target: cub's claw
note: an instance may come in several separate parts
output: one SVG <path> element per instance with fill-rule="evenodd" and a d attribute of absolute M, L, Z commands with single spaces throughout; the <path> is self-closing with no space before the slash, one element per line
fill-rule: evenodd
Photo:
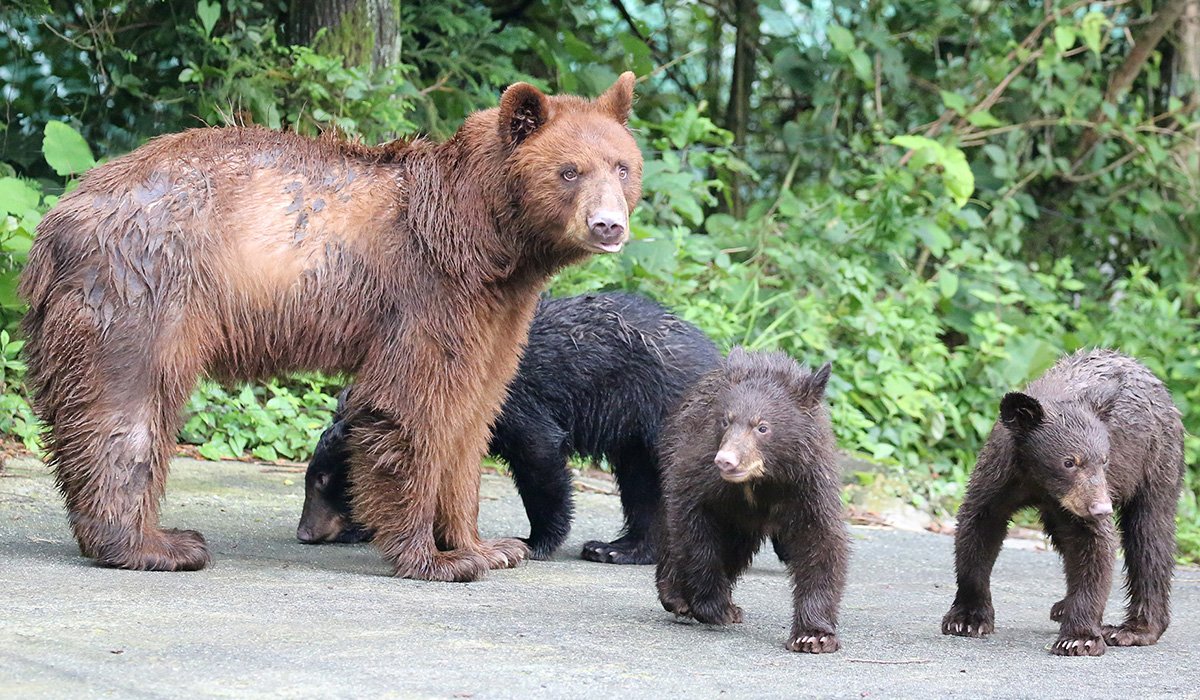
<path fill-rule="evenodd" d="M 809 631 L 794 636 L 786 643 L 786 648 L 791 651 L 809 653 L 826 653 L 835 652 L 840 649 L 840 641 L 836 634 L 815 631 Z"/>
<path fill-rule="evenodd" d="M 1099 656 L 1105 653 L 1107 646 L 1103 638 L 1099 636 L 1088 636 L 1080 637 L 1060 636 L 1051 647 L 1051 652 L 1056 655 L 1067 656 Z"/>

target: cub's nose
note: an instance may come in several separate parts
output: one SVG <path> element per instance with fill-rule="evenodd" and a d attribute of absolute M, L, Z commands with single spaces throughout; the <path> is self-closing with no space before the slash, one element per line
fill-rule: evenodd
<path fill-rule="evenodd" d="M 735 469 L 738 465 L 739 460 L 737 454 L 731 451 L 723 450 L 717 453 L 714 460 L 715 464 L 723 471 L 729 471 Z"/>
<path fill-rule="evenodd" d="M 310 544 L 314 544 L 320 541 L 319 537 L 311 526 L 307 525 L 302 525 L 298 527 L 296 535 L 298 540 L 303 543 Z"/>
<path fill-rule="evenodd" d="M 1113 506 L 1111 500 L 1107 500 L 1102 502 L 1098 502 L 1091 505 L 1090 510 L 1091 515 L 1098 518 L 1107 516 L 1113 514 Z"/>
<path fill-rule="evenodd" d="M 591 215 L 587 222 L 590 233 L 596 240 L 603 244 L 610 245 L 616 243 L 623 242 L 626 231 L 626 217 L 620 212 L 608 210 L 603 210 Z"/>

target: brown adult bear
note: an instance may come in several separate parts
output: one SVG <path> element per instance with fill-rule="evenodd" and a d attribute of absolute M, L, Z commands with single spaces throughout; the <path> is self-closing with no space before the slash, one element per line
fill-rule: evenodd
<path fill-rule="evenodd" d="M 1169 597 L 1175 548 L 1175 513 L 1184 474 L 1182 422 L 1166 387 L 1150 370 L 1133 359 L 1108 349 L 1069 354 L 1022 392 L 1007 393 L 1000 405 L 1000 416 L 980 454 L 960 510 L 955 545 L 958 590 L 953 605 L 941 623 L 943 634 L 978 637 L 994 632 L 994 613 L 990 591 L 990 575 L 1013 513 L 1025 506 L 1036 506 L 1052 543 L 1062 555 L 1067 581 L 1067 595 L 1051 608 L 1051 619 L 1060 622 L 1060 634 L 1050 650 L 1057 655 L 1102 655 L 1108 646 L 1153 645 L 1169 624 Z M 1128 609 L 1121 626 L 1102 626 L 1102 617 L 1109 592 L 1118 542 L 1112 517 L 1115 506 L 1118 513 L 1128 578 Z"/>
<path fill-rule="evenodd" d="M 24 320 L 25 350 L 36 410 L 45 423 L 53 467 L 82 553 L 103 565 L 134 569 L 195 570 L 210 558 L 200 533 L 158 528 L 158 511 L 181 408 L 201 373 L 227 381 L 249 380 L 302 370 L 355 373 L 358 388 L 351 397 L 355 518 L 377 531 L 375 541 L 399 576 L 435 580 L 473 580 L 489 569 L 515 565 L 527 552 L 517 539 L 481 541 L 477 533 L 479 463 L 541 290 L 552 273 L 591 254 L 619 250 L 627 236 L 628 213 L 639 197 L 642 159 L 626 125 L 633 92 L 634 74 L 626 73 L 593 103 L 574 96 L 548 97 L 523 82 L 507 88 L 498 108 L 477 112 L 446 143 L 398 142 L 376 148 L 259 129 L 202 129 L 158 138 L 136 151 L 95 169 L 42 220 L 20 287 L 31 308 Z"/>

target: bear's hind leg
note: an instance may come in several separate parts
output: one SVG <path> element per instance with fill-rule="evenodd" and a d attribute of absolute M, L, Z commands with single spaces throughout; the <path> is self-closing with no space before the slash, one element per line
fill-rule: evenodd
<path fill-rule="evenodd" d="M 113 328 L 109 335 L 127 349 L 117 353 L 104 353 L 98 343 L 87 351 L 57 365 L 43 400 L 52 405 L 47 441 L 58 485 L 64 495 L 71 525 L 82 554 L 104 566 L 140 570 L 198 570 L 209 562 L 209 553 L 201 533 L 188 530 L 164 530 L 158 526 L 159 509 L 182 405 L 194 384 L 196 361 L 184 353 L 162 353 L 155 343 Z"/>
<path fill-rule="evenodd" d="M 1125 621 L 1119 626 L 1104 625 L 1103 634 L 1107 644 L 1117 646 L 1145 646 L 1155 644 L 1169 624 L 1169 599 L 1174 562 L 1175 536 L 1174 508 L 1166 504 L 1174 505 L 1177 496 L 1155 498 L 1144 491 L 1135 495 L 1122 509 L 1120 515 L 1122 541 L 1125 552 L 1126 584 L 1128 602 Z"/>

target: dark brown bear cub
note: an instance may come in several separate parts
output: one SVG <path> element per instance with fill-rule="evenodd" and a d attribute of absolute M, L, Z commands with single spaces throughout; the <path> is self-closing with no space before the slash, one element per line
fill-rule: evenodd
<path fill-rule="evenodd" d="M 831 370 L 829 363 L 810 374 L 784 353 L 750 354 L 735 347 L 719 369 L 704 375 L 669 421 L 661 445 L 664 474 L 663 542 L 656 574 L 660 600 L 667 611 L 708 623 L 722 624 L 742 622 L 742 610 L 731 601 L 731 588 L 746 569 L 767 535 L 773 535 L 786 551 L 793 584 L 794 618 L 787 649 L 815 653 L 837 651 L 840 645 L 835 629 L 847 569 L 847 531 L 841 518 L 840 481 L 835 461 L 835 442 L 823 398 Z"/>
<path fill-rule="evenodd" d="M 1108 646 L 1153 645 L 1169 624 L 1168 604 L 1175 548 L 1175 514 L 1184 472 L 1181 419 L 1166 388 L 1146 367 L 1126 356 L 1106 349 L 1067 355 L 1023 392 L 1008 393 L 1001 402 L 1000 416 L 982 450 L 958 516 L 956 543 L 957 597 L 942 623 L 943 634 L 980 637 L 995 631 L 989 579 L 1013 512 L 1023 507 L 1036 506 L 1049 538 L 1063 559 L 1067 582 L 1066 596 L 1051 608 L 1050 619 L 1061 622 L 1060 635 L 1050 650 L 1057 655 L 1102 655 Z M 1101 625 L 1110 586 L 1118 542 L 1112 517 L 1116 507 L 1126 561 L 1128 605 L 1125 621 L 1119 626 Z"/>
<path fill-rule="evenodd" d="M 93 170 L 42 219 L 19 289 L 29 304 L 24 351 L 35 408 L 47 427 L 47 447 L 81 553 L 106 566 L 161 570 L 199 569 L 209 561 L 207 546 L 199 532 L 160 528 L 157 517 L 182 407 L 200 375 L 236 382 L 299 371 L 354 374 L 357 388 L 348 400 L 354 518 L 376 531 L 375 541 L 398 576 L 436 580 L 473 580 L 490 568 L 513 566 L 528 553 L 516 539 L 481 540 L 477 531 L 479 464 L 542 288 L 554 272 L 595 252 L 615 252 L 627 238 L 629 212 L 640 196 L 641 154 L 627 127 L 635 77 L 628 72 L 594 102 L 573 96 L 548 96 L 521 82 L 506 89 L 497 108 L 474 113 L 447 142 L 410 141 L 373 147 L 252 128 L 201 129 L 165 136 Z"/>

